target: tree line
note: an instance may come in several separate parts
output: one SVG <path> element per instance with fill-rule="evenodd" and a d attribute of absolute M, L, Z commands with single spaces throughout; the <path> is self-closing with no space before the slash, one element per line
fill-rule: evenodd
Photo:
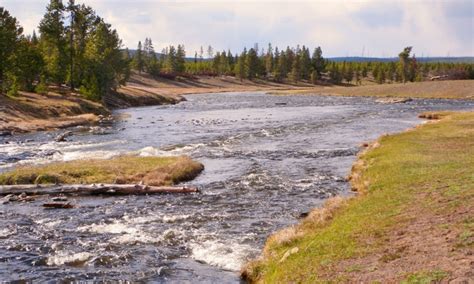
<path fill-rule="evenodd" d="M 234 76 L 240 79 L 260 79 L 278 82 L 289 82 L 296 83 L 303 81 L 314 84 L 326 82 L 336 84 L 361 84 L 363 80 L 371 80 L 379 84 L 395 82 L 408 82 L 423 81 L 438 76 L 442 76 L 452 79 L 474 79 L 474 65 L 469 63 L 457 63 L 435 62 L 420 63 L 412 53 L 412 47 L 407 47 L 400 53 L 398 62 L 336 62 L 324 59 L 321 47 L 315 48 L 312 52 L 305 46 L 288 47 L 280 51 L 277 47 L 273 48 L 269 43 L 266 50 L 259 49 L 257 44 L 249 49 L 245 48 L 240 54 L 232 54 L 230 50 L 215 53 L 210 45 L 207 49 L 207 59 L 203 59 L 203 50 L 201 46 L 199 54 L 195 52 L 194 59 L 186 59 L 184 45 L 172 46 L 163 49 L 158 59 L 153 49 L 145 48 L 151 45 L 151 39 L 147 38 L 144 43 L 148 42 L 143 51 L 140 42 L 133 58 L 133 68 L 158 76 L 173 78 L 179 75 L 183 76 L 198 75 L 221 76 L 221 75 Z"/>
<path fill-rule="evenodd" d="M 23 29 L 15 18 L 4 8 L 0 6 L 0 92 L 13 96 L 21 90 L 45 93 L 50 85 L 67 86 L 72 90 L 77 90 L 87 98 L 97 100 L 120 85 L 125 83 L 130 74 L 129 61 L 121 50 L 122 44 L 117 32 L 88 6 L 84 5 L 76 5 L 74 0 L 69 0 L 66 5 L 60 0 L 51 0 L 48 5 L 38 27 L 39 35 L 35 33 L 27 36 L 23 34 Z"/>
<path fill-rule="evenodd" d="M 20 91 L 34 91 L 38 93 L 46 93 L 50 87 L 57 85 L 64 90 L 67 86 L 73 91 L 77 91 L 87 98 L 99 101 L 103 95 L 111 92 L 121 85 L 125 84 L 133 68 L 137 73 L 145 72 L 153 76 L 173 79 L 179 76 L 209 75 L 214 76 L 226 75 L 249 80 L 267 80 L 286 83 L 297 83 L 301 81 L 314 84 L 326 83 L 339 84 L 361 84 L 362 80 L 371 80 L 378 83 L 422 81 L 438 76 L 454 79 L 474 79 L 474 65 L 467 63 L 420 63 L 412 53 L 412 48 L 408 47 L 401 51 L 398 62 L 335 62 L 324 58 L 321 46 L 311 50 L 305 46 L 287 47 L 281 50 L 271 44 L 261 50 L 257 43 L 250 49 L 244 48 L 241 53 L 232 54 L 230 50 L 216 51 L 210 45 L 206 49 L 206 59 L 203 46 L 194 53 L 194 58 L 187 58 L 184 44 L 171 45 L 156 53 L 151 37 L 139 42 L 137 49 L 132 52 L 122 47 L 122 43 L 116 31 L 89 6 L 75 4 L 75 0 L 68 0 L 67 5 L 61 0 L 50 0 L 45 13 L 38 27 L 39 34 L 25 35 L 23 29 L 15 18 L 4 8 L 0 6 L 0 93 L 15 96 Z"/>

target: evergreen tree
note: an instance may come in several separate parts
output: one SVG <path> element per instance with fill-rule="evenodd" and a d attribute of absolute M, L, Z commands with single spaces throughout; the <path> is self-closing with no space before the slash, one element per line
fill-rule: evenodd
<path fill-rule="evenodd" d="M 344 75 L 344 79 L 345 79 L 347 83 L 351 83 L 353 79 L 354 75 L 354 71 L 351 63 L 350 62 L 345 70 Z"/>
<path fill-rule="evenodd" d="M 99 100 L 105 95 L 114 90 L 126 80 L 126 75 L 128 67 L 127 63 L 123 58 L 122 52 L 120 51 L 121 45 L 121 41 L 116 31 L 112 29 L 110 25 L 99 19 L 86 45 L 85 56 L 87 62 L 88 68 L 80 90 L 85 96 L 91 99 Z"/>
<path fill-rule="evenodd" d="M 302 78 L 306 80 L 310 79 L 311 69 L 312 66 L 311 61 L 309 50 L 304 46 L 303 45 L 302 50 L 300 56 L 300 64 L 301 72 L 300 70 L 301 76 Z"/>
<path fill-rule="evenodd" d="M 9 88 L 9 84 L 5 81 L 6 73 L 14 64 L 13 58 L 12 57 L 16 49 L 20 42 L 22 37 L 23 29 L 17 22 L 16 18 L 12 17 L 9 12 L 2 7 L 0 7 L 0 93 L 2 93 Z"/>
<path fill-rule="evenodd" d="M 265 58 L 265 73 L 268 78 L 272 73 L 274 60 L 273 55 L 273 49 L 271 43 L 269 43 L 268 46 L 267 52 Z"/>
<path fill-rule="evenodd" d="M 168 49 L 166 56 L 165 68 L 167 72 L 168 73 L 173 74 L 177 72 L 177 54 L 176 49 L 175 47 L 171 45 Z"/>
<path fill-rule="evenodd" d="M 70 51 L 69 55 L 73 57 L 69 61 L 69 80 L 75 85 L 80 84 L 84 78 L 84 75 L 88 67 L 85 58 L 85 50 L 87 42 L 96 24 L 99 20 L 92 8 L 84 5 L 73 5 L 70 2 L 69 9 L 73 11 L 71 16 L 75 19 L 70 23 L 73 25 L 68 28 L 69 38 L 69 45 L 68 47 Z"/>
<path fill-rule="evenodd" d="M 66 72 L 68 64 L 68 56 L 66 50 L 67 41 L 66 38 L 66 31 L 64 25 L 64 14 L 65 8 L 61 0 L 51 0 L 48 6 L 45 14 L 39 25 L 39 30 L 41 34 L 40 43 L 43 56 L 46 66 L 46 70 L 47 76 L 50 81 L 59 85 L 65 82 L 67 72 Z"/>
<path fill-rule="evenodd" d="M 410 80 L 409 68 L 410 64 L 410 55 L 412 48 L 413 47 L 406 47 L 399 55 L 399 67 L 400 65 L 399 71 L 403 82 L 406 82 Z"/>
<path fill-rule="evenodd" d="M 301 78 L 301 63 L 300 56 L 297 54 L 293 60 L 293 62 L 290 77 L 291 75 L 291 80 L 295 83 L 299 82 Z"/>
<path fill-rule="evenodd" d="M 248 52 L 245 63 L 246 67 L 246 78 L 250 79 L 251 80 L 255 78 L 257 74 L 258 70 L 258 59 L 256 50 L 253 48 L 251 48 Z"/>
<path fill-rule="evenodd" d="M 313 70 L 311 73 L 310 79 L 312 84 L 315 85 L 317 84 L 318 80 L 319 79 L 318 74 L 316 70 Z"/>
<path fill-rule="evenodd" d="M 312 65 L 312 68 L 317 71 L 318 75 L 320 75 L 324 72 L 325 68 L 325 61 L 322 55 L 322 51 L 321 47 L 318 47 L 314 50 L 311 61 Z"/>
<path fill-rule="evenodd" d="M 140 40 L 138 43 L 138 46 L 133 59 L 133 65 L 136 70 L 140 73 L 144 71 L 144 67 L 145 65 L 143 55 L 142 44 Z"/>
<path fill-rule="evenodd" d="M 185 69 L 185 55 L 186 57 L 184 45 L 178 45 L 176 55 L 176 72 L 179 73 L 184 73 Z"/>

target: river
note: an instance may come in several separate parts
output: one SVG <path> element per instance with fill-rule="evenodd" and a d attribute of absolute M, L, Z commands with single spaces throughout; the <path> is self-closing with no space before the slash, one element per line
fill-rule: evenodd
<path fill-rule="evenodd" d="M 452 109 L 474 109 L 474 102 L 441 100 L 415 100 L 402 104 L 381 104 L 370 98 L 315 96 L 272 96 L 256 92 L 250 93 L 203 94 L 186 96 L 187 101 L 175 105 L 134 108 L 116 111 L 117 121 L 94 131 L 79 127 L 73 129 L 74 134 L 67 142 L 57 143 L 54 138 L 61 131 L 0 137 L 0 172 L 20 165 L 93 158 L 106 158 L 129 152 L 144 156 L 188 155 L 206 165 L 204 172 L 190 184 L 198 186 L 203 192 L 198 194 L 112 197 L 79 197 L 72 200 L 78 207 L 70 210 L 46 210 L 42 208 L 43 198 L 29 203 L 11 203 L 0 206 L 0 281 L 28 280 L 41 282 L 79 280 L 190 283 L 239 283 L 238 270 L 247 259 L 258 255 L 268 235 L 280 228 L 296 223 L 300 214 L 321 205 L 327 197 L 351 194 L 346 178 L 362 142 L 370 141 L 385 133 L 399 132 L 422 122 L 417 116 L 421 111 Z"/>

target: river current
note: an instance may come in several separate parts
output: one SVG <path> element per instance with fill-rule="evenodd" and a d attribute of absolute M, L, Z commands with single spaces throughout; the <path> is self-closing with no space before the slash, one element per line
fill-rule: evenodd
<path fill-rule="evenodd" d="M 401 104 L 381 104 L 370 98 L 314 96 L 272 96 L 257 92 L 251 93 L 203 94 L 186 96 L 187 101 L 175 105 L 134 108 L 116 111 L 117 121 L 100 128 L 72 128 L 73 134 L 66 142 L 54 142 L 54 137 L 64 131 L 48 132 L 0 138 L 0 172 L 25 164 L 34 164 L 92 158 L 106 158 L 129 153 L 145 156 L 188 155 L 206 165 L 203 173 L 189 184 L 196 185 L 202 190 L 200 194 L 109 197 L 73 197 L 76 208 L 67 210 L 46 210 L 41 206 L 48 197 L 27 203 L 11 203 L 0 205 L 0 282 L 29 281 L 45 282 L 88 280 L 92 282 L 113 281 L 184 283 L 239 283 L 238 271 L 245 261 L 259 254 L 267 237 L 274 231 L 297 222 L 300 215 L 322 204 L 326 198 L 339 194 L 350 195 L 350 187 L 346 179 L 362 143 L 372 140 L 385 133 L 399 132 L 423 122 L 416 115 L 427 110 L 474 109 L 474 102 L 441 100 L 415 100 Z"/>

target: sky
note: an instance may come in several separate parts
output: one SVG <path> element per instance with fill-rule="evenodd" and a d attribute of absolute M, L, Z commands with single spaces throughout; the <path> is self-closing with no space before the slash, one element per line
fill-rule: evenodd
<path fill-rule="evenodd" d="M 76 3 L 84 3 L 90 6 L 118 31 L 125 47 L 135 49 L 139 40 L 143 40 L 147 37 L 152 38 L 156 52 L 168 45 L 185 44 L 187 56 L 191 56 L 203 46 L 205 51 L 209 44 L 216 50 L 241 51 L 244 46 L 250 48 L 257 42 L 260 48 L 266 48 L 269 42 L 278 47 L 305 45 L 310 48 L 321 46 L 325 57 L 346 56 L 395 57 L 406 46 L 413 46 L 413 50 L 417 57 L 438 56 L 474 56 L 474 0 L 402 0 L 394 1 L 380 0 L 270 1 L 226 0 L 216 1 L 124 0 L 76 0 Z M 27 33 L 31 33 L 37 26 L 45 11 L 48 0 L 0 0 L 0 5 L 8 10 L 16 17 Z"/>

